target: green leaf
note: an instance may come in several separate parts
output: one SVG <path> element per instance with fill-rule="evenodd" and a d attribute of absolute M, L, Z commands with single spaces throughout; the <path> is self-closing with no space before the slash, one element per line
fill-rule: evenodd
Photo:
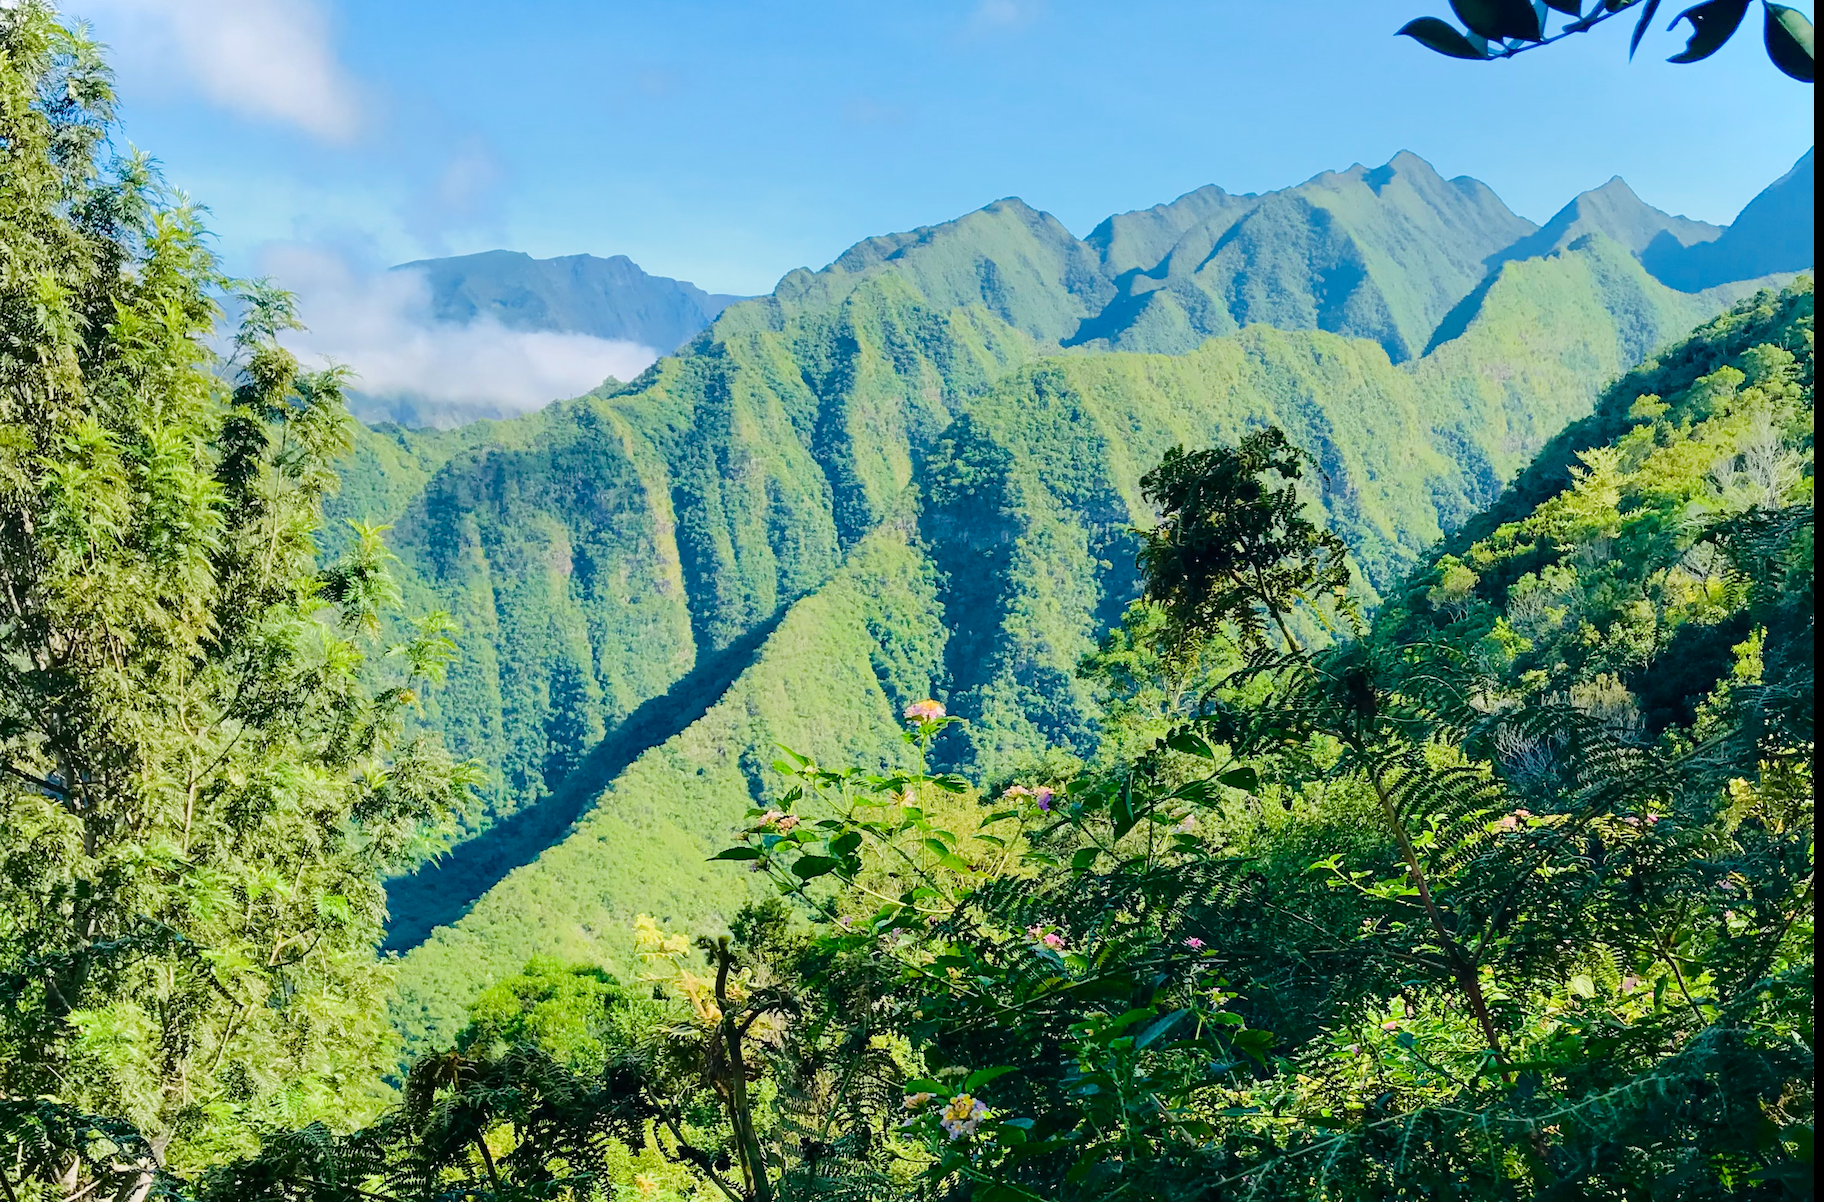
<path fill-rule="evenodd" d="M 1257 771 L 1250 767 L 1241 767 L 1222 774 L 1218 779 L 1226 786 L 1250 793 L 1258 792 L 1259 787 L 1259 777 Z"/>
<path fill-rule="evenodd" d="M 807 855 L 799 858 L 792 866 L 792 872 L 802 879 L 809 880 L 829 873 L 841 866 L 841 860 L 832 857 L 813 855 Z"/>
<path fill-rule="evenodd" d="M 1157 1040 L 1174 1026 L 1185 1016 L 1191 1012 L 1187 1009 L 1179 1009 L 1166 1014 L 1149 1025 L 1137 1038 L 1134 1045 L 1136 1049 L 1144 1049 Z"/>
<path fill-rule="evenodd" d="M 922 841 L 924 847 L 940 859 L 954 854 L 952 848 L 939 839 L 935 838 L 928 838 Z"/>
<path fill-rule="evenodd" d="M 1680 20 L 1689 20 L 1693 30 L 1685 50 L 1666 61 L 1683 65 L 1699 61 L 1711 56 L 1733 36 L 1745 16 L 1750 0 L 1707 0 L 1678 14 L 1668 28 L 1675 27 Z"/>
<path fill-rule="evenodd" d="M 959 775 L 953 774 L 945 774 L 932 778 L 932 783 L 945 792 L 956 794 L 967 793 L 970 787 L 968 781 Z"/>
<path fill-rule="evenodd" d="M 1790 7 L 1767 3 L 1765 7 L 1765 43 L 1769 58 L 1779 70 L 1793 79 L 1809 83 L 1814 81 L 1815 70 L 1814 33 L 1812 22 L 1802 13 Z"/>
<path fill-rule="evenodd" d="M 1451 0 L 1452 9 L 1465 26 L 1473 32 L 1491 40 L 1512 38 L 1527 41 L 1539 41 L 1543 32 L 1538 11 L 1529 0 Z"/>
<path fill-rule="evenodd" d="M 1139 820 L 1134 808 L 1130 783 L 1122 788 L 1112 801 L 1110 817 L 1113 825 L 1112 838 L 1117 841 L 1127 834 Z"/>
<path fill-rule="evenodd" d="M 1246 1055 L 1264 1065 L 1264 1052 L 1275 1042 L 1272 1032 L 1257 1028 L 1250 1028 L 1236 1033 L 1232 1037 L 1233 1046 Z"/>
<path fill-rule="evenodd" d="M 1166 746 L 1173 750 L 1205 759 L 1213 760 L 1215 754 L 1209 743 L 1199 733 L 1185 726 L 1172 732 L 1165 739 Z M 1407 32 L 1402 28 L 1401 33 Z"/>
<path fill-rule="evenodd" d="M 1476 60 L 1486 58 L 1485 54 L 1479 51 L 1462 32 L 1443 20 L 1433 17 L 1423 17 L 1408 22 L 1397 31 L 1395 36 L 1409 36 L 1435 52 L 1454 58 Z"/>
<path fill-rule="evenodd" d="M 1596 990 L 1593 980 L 1587 975 L 1579 974 L 1571 978 L 1569 984 L 1570 992 L 1581 998 L 1591 998 L 1595 996 Z"/>
<path fill-rule="evenodd" d="M 760 859 L 764 856 L 761 849 L 747 846 L 739 846 L 726 849 L 709 858 L 713 861 L 748 861 Z"/>
<path fill-rule="evenodd" d="M 829 849 L 832 854 L 841 857 L 845 856 L 859 848 L 862 842 L 862 834 L 857 831 L 851 830 L 829 841 Z"/>
<path fill-rule="evenodd" d="M 1003 1076 L 1016 1071 L 1013 1066 L 996 1066 L 977 1069 L 968 1075 L 962 1088 L 963 1092 L 973 1093 L 981 1087 Z"/>

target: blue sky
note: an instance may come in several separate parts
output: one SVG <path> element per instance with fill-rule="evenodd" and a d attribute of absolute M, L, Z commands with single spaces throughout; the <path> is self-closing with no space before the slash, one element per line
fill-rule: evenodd
<path fill-rule="evenodd" d="M 1621 173 L 1651 204 L 1723 223 L 1813 142 L 1811 91 L 1769 68 L 1752 27 L 1710 62 L 1683 68 L 1662 62 L 1683 40 L 1657 31 L 1630 64 L 1621 23 L 1507 63 L 1464 65 L 1389 36 L 1408 16 L 1449 12 L 1445 0 L 926 0 L 920 3 L 543 0 L 68 0 L 114 48 L 129 138 L 162 160 L 168 179 L 206 204 L 230 266 L 249 271 L 272 244 L 330 247 L 365 265 L 506 246 L 538 254 L 626 253 L 648 269 L 723 291 L 764 292 L 789 268 L 823 265 L 860 237 L 943 220 L 1005 195 L 1019 195 L 1084 234 L 1105 214 L 1160 202 L 1211 181 L 1238 192 L 1269 189 L 1411 148 L 1443 171 L 1486 180 L 1521 214 L 1541 222 L 1575 193 Z"/>

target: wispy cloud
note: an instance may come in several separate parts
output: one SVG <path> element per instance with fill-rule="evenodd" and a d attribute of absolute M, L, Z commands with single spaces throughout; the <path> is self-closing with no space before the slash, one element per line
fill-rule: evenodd
<path fill-rule="evenodd" d="M 1030 25 L 1037 20 L 1044 10 L 1044 0 L 978 0 L 969 18 L 969 26 L 974 30 L 1009 29 L 1019 29 Z"/>
<path fill-rule="evenodd" d="M 445 427 L 478 418 L 512 416 L 594 388 L 609 376 L 630 381 L 659 357 L 654 348 L 579 334 L 509 330 L 491 318 L 462 325 L 432 320 L 428 283 L 416 272 L 365 270 L 338 252 L 321 247 L 285 244 L 265 248 L 261 269 L 298 296 L 300 317 L 311 329 L 286 338 L 291 348 L 313 367 L 333 362 L 348 366 L 356 373 L 357 417 Z"/>
<path fill-rule="evenodd" d="M 134 52 L 157 56 L 180 64 L 190 83 L 215 105 L 247 116 L 293 124 L 323 140 L 341 142 L 352 138 L 360 126 L 359 91 L 332 48 L 328 18 L 316 0 L 83 0 L 71 6 L 77 14 L 102 20 L 109 35 L 135 40 Z"/>

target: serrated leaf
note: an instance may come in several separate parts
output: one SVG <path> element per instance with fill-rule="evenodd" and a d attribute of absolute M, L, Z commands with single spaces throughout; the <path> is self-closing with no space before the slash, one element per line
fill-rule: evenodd
<path fill-rule="evenodd" d="M 1779 70 L 1793 79 L 1809 83 L 1814 81 L 1815 71 L 1814 33 L 1812 22 L 1804 14 L 1790 7 L 1767 3 L 1765 7 L 1765 22 L 1764 39 L 1769 58 Z"/>
<path fill-rule="evenodd" d="M 1432 51 L 1454 58 L 1479 60 L 1486 57 L 1485 52 L 1480 52 L 1462 32 L 1443 20 L 1433 17 L 1423 17 L 1408 22 L 1397 31 L 1395 36 L 1410 36 Z"/>
<path fill-rule="evenodd" d="M 1693 29 L 1685 50 L 1666 61 L 1683 65 L 1699 61 L 1711 56 L 1733 36 L 1745 16 L 1750 0 L 1707 0 L 1678 14 L 1667 28 L 1674 28 L 1679 21 L 1688 20 Z"/>
<path fill-rule="evenodd" d="M 739 846 L 726 849 L 709 858 L 713 861 L 750 861 L 762 858 L 763 852 L 757 848 L 745 846 Z"/>

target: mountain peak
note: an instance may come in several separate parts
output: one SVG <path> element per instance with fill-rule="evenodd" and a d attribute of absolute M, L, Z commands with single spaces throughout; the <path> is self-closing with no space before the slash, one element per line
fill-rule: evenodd
<path fill-rule="evenodd" d="M 667 354 L 708 325 L 728 304 L 743 298 L 708 293 L 690 282 L 650 274 L 625 255 L 601 256 L 578 254 L 539 259 L 520 251 L 498 249 L 461 256 L 407 262 L 393 270 L 419 272 L 429 285 L 432 318 L 461 325 L 490 317 L 511 329 L 574 332 L 610 340 L 634 342 Z"/>

